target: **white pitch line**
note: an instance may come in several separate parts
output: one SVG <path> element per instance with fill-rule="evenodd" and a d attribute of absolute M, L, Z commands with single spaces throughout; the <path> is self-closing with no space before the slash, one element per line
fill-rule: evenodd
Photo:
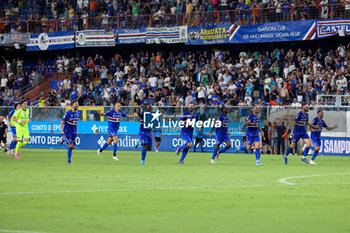
<path fill-rule="evenodd" d="M 32 231 L 28 231 L 14 230 L 0 229 L 0 232 L 13 233 L 46 233 L 44 232 L 40 232 Z"/>
<path fill-rule="evenodd" d="M 311 177 L 328 176 L 346 175 L 350 175 L 350 173 L 337 173 L 333 174 L 317 174 L 309 175 L 297 176 L 282 178 L 277 181 L 283 184 L 292 185 L 303 185 L 299 183 L 298 184 L 290 182 L 289 182 L 286 180 L 301 178 Z M 345 183 L 347 183 L 346 181 Z"/>
<path fill-rule="evenodd" d="M 83 193 L 106 192 L 112 192 L 135 191 L 148 191 L 171 190 L 180 190 L 203 189 L 215 189 L 234 188 L 238 188 L 261 187 L 267 187 L 280 186 L 284 186 L 290 182 L 286 182 L 288 183 L 265 184 L 240 185 L 217 186 L 201 186 L 179 187 L 157 187 L 133 188 L 117 189 L 95 190 L 65 190 L 57 191 L 35 192 L 18 192 L 0 193 L 0 196 L 12 195 L 43 194 L 55 194 L 76 193 Z M 349 184 L 350 186 L 350 182 L 325 182 L 323 183 L 308 183 L 292 184 L 295 185 L 323 185 L 344 184 Z"/>

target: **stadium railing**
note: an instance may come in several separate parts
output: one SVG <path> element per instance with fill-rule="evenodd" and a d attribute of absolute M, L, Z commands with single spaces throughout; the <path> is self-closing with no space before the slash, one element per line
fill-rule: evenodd
<path fill-rule="evenodd" d="M 274 6 L 266 8 L 260 7 L 254 5 L 251 9 L 204 12 L 197 11 L 189 14 L 185 13 L 165 14 L 137 15 L 127 15 L 120 14 L 104 18 L 100 16 L 96 17 L 83 17 L 71 19 L 67 18 L 62 18 L 52 19 L 42 18 L 39 20 L 33 20 L 33 19 L 22 21 L 19 18 L 15 21 L 6 20 L 0 21 L 0 33 L 20 32 L 24 33 L 59 32 L 57 31 L 103 29 L 107 30 L 122 29 L 132 29 L 144 27 L 179 26 L 187 25 L 195 27 L 202 26 L 210 26 L 223 23 L 228 23 L 242 25 L 247 25 L 270 22 L 292 21 L 306 19 L 324 19 L 349 18 L 350 14 L 350 10 L 345 10 L 344 4 L 314 5 L 307 6 L 303 5 L 283 7 L 278 8 Z"/>

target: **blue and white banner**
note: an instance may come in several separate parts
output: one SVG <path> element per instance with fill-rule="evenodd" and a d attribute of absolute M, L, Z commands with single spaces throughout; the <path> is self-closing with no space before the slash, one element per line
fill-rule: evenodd
<path fill-rule="evenodd" d="M 68 145 L 60 145 L 60 141 L 63 135 L 57 134 L 50 134 L 34 133 L 30 135 L 30 144 L 25 147 L 32 148 L 39 148 L 62 149 L 66 149 Z M 104 134 L 79 134 L 76 139 L 76 145 L 77 149 L 95 150 L 101 147 L 108 139 L 108 135 Z M 140 136 L 136 135 L 123 134 L 118 136 L 119 140 L 118 145 L 118 150 L 140 151 L 140 148 L 136 149 L 135 146 L 139 141 L 139 137 Z M 160 151 L 175 151 L 178 146 L 183 144 L 182 139 L 175 135 L 167 135 L 162 138 L 162 142 L 159 148 Z M 216 144 L 215 137 L 204 139 L 204 150 L 207 152 L 212 152 Z M 235 148 L 239 148 L 242 144 L 241 137 L 231 137 L 231 143 L 233 146 L 228 152 L 233 152 Z M 111 146 L 106 149 L 110 150 L 114 148 Z M 198 150 L 200 150 L 200 145 L 198 145 Z M 221 146 L 223 147 L 226 145 L 222 144 Z"/>
<path fill-rule="evenodd" d="M 179 26 L 177 27 L 172 27 L 152 28 L 154 27 L 147 28 L 146 35 L 146 43 L 148 44 L 157 43 L 155 44 L 164 43 L 170 44 L 177 43 L 185 43 L 188 41 L 187 34 L 187 26 Z"/>
<path fill-rule="evenodd" d="M 31 121 L 28 126 L 30 134 L 31 133 L 49 133 L 53 132 L 53 127 L 52 122 L 48 121 Z"/>
<path fill-rule="evenodd" d="M 324 38 L 331 36 L 337 35 L 341 33 L 345 34 L 350 35 L 350 21 L 349 19 L 345 20 L 344 19 L 340 19 L 338 20 L 325 20 L 317 21 L 317 36 L 319 39 Z"/>
<path fill-rule="evenodd" d="M 221 25 L 202 27 L 189 27 L 188 30 L 188 42 L 185 44 L 192 45 L 212 44 L 229 43 L 229 39 L 232 34 L 236 32 L 239 28 L 240 27 L 236 25 L 226 24 L 219 24 Z"/>
<path fill-rule="evenodd" d="M 335 155 L 350 156 L 350 139 L 348 138 L 339 138 L 323 137 L 321 141 L 321 145 L 320 152 L 318 152 L 322 155 Z"/>
<path fill-rule="evenodd" d="M 31 34 L 30 37 L 30 44 L 27 45 L 27 51 L 41 51 L 48 50 L 65 49 L 74 48 L 74 42 L 75 38 L 74 31 L 67 31 L 65 32 L 57 32 L 49 33 Z"/>
<path fill-rule="evenodd" d="M 115 36 L 113 31 L 97 30 L 85 30 L 83 31 L 77 31 L 76 34 L 76 47 L 102 47 L 115 46 Z"/>
<path fill-rule="evenodd" d="M 141 28 L 139 29 L 120 29 L 116 31 L 117 43 L 122 44 L 131 44 L 142 43 L 146 43 L 146 28 Z"/>
<path fill-rule="evenodd" d="M 316 39 L 316 20 L 306 20 L 304 21 L 283 22 L 267 23 L 244 26 L 239 26 L 230 34 L 229 43 L 254 43 L 277 42 L 291 41 L 306 40 L 312 40 Z"/>

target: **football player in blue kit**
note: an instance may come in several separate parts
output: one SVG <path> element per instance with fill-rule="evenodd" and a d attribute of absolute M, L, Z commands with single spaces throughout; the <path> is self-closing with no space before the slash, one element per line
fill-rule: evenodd
<path fill-rule="evenodd" d="M 229 119 L 227 113 L 228 115 L 228 111 L 227 107 L 223 106 L 221 109 L 221 113 L 217 119 L 216 122 L 220 121 L 220 127 L 215 127 L 215 124 L 213 127 L 210 133 L 209 132 L 209 137 L 211 137 L 214 130 L 215 128 L 216 137 L 216 145 L 214 149 L 211 161 L 212 164 L 215 164 L 215 158 L 216 156 L 219 161 L 220 159 L 219 155 L 225 152 L 231 148 L 230 136 L 228 130 Z M 220 146 L 223 142 L 227 145 L 219 151 L 220 147 Z"/>
<path fill-rule="evenodd" d="M 284 162 L 287 166 L 288 161 L 287 157 L 291 151 L 296 145 L 300 139 L 303 139 L 306 145 L 301 161 L 302 161 L 308 164 L 309 163 L 306 158 L 306 156 L 308 153 L 311 147 L 311 143 L 310 138 L 306 131 L 306 125 L 314 129 L 318 129 L 318 126 L 315 126 L 309 122 L 308 109 L 308 104 L 303 102 L 302 107 L 302 111 L 299 112 L 296 116 L 288 132 L 291 132 L 293 129 L 293 136 L 291 145 L 287 148 L 285 155 L 283 156 Z"/>
<path fill-rule="evenodd" d="M 152 150 L 152 136 L 153 138 L 152 132 L 152 128 L 145 128 L 144 125 L 144 117 L 145 113 L 144 111 L 140 111 L 139 114 L 140 120 L 140 124 L 139 135 L 142 147 L 141 158 L 141 165 L 146 165 L 145 160 L 147 152 Z M 146 104 L 145 109 L 146 112 L 150 112 L 152 111 L 152 107 L 150 104 Z"/>
<path fill-rule="evenodd" d="M 184 160 L 186 157 L 189 150 L 192 146 L 193 145 L 192 141 L 193 137 L 194 125 L 189 124 L 189 122 L 195 123 L 199 119 L 199 115 L 194 111 L 195 108 L 193 103 L 188 104 L 188 109 L 184 112 L 182 117 L 181 118 L 180 122 L 183 123 L 183 128 L 182 126 L 180 136 L 183 142 L 183 144 L 182 145 L 178 147 L 176 151 L 176 152 L 178 156 L 182 149 L 182 155 L 179 161 L 180 164 L 184 164 Z"/>
<path fill-rule="evenodd" d="M 68 149 L 67 153 L 68 159 L 68 164 L 71 164 L 71 158 L 73 149 L 75 149 L 76 139 L 78 133 L 77 130 L 77 124 L 79 120 L 80 116 L 80 113 L 78 112 L 79 106 L 78 102 L 76 100 L 72 102 L 72 109 L 66 112 L 62 120 L 61 125 L 61 134 L 65 135 L 64 136 L 64 139 L 67 141 L 68 145 Z"/>
<path fill-rule="evenodd" d="M 116 103 L 113 109 L 106 113 L 102 112 L 101 111 L 100 115 L 109 117 L 108 118 L 108 130 L 109 136 L 107 142 L 104 143 L 98 151 L 98 158 L 100 158 L 101 153 L 113 142 L 114 142 L 113 153 L 113 159 L 118 162 L 118 157 L 116 156 L 118 144 L 118 138 L 117 133 L 119 129 L 121 120 L 124 117 L 132 118 L 136 118 L 140 116 L 136 115 L 129 115 L 121 111 L 121 105 L 120 103 Z"/>
<path fill-rule="evenodd" d="M 321 133 L 323 128 L 325 128 L 328 130 L 332 130 L 337 128 L 339 126 L 335 125 L 332 127 L 328 127 L 328 126 L 323 119 L 324 115 L 324 113 L 322 110 L 318 110 L 317 113 L 317 117 L 314 118 L 312 122 L 312 125 L 320 127 L 317 129 L 311 129 L 311 136 L 312 148 L 314 151 L 313 155 L 310 161 L 309 160 L 309 164 L 316 164 L 314 161 L 318 154 L 320 149 L 321 143 Z"/>
<path fill-rule="evenodd" d="M 247 140 L 247 146 L 245 146 L 241 147 L 241 150 L 245 151 L 249 151 L 252 147 L 253 143 L 254 144 L 256 160 L 256 166 L 260 166 L 264 165 L 260 162 L 261 149 L 260 142 L 260 136 L 259 134 L 260 132 L 264 140 L 265 138 L 264 134 L 260 126 L 260 117 L 258 116 L 259 112 L 259 110 L 258 106 L 254 106 L 252 110 L 252 112 L 248 117 L 246 121 L 242 126 L 241 130 L 243 133 L 243 128 L 247 126 L 247 130 L 246 134 Z"/>

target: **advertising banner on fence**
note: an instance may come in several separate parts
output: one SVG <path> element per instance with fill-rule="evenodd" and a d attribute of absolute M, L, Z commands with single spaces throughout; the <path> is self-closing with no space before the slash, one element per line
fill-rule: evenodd
<path fill-rule="evenodd" d="M 186 43 L 188 39 L 187 38 L 187 26 L 180 26 L 176 27 L 172 27 L 152 28 L 154 27 L 147 28 L 146 35 L 146 42 L 147 44 L 158 43 L 166 43 L 170 44 L 177 43 Z"/>
<path fill-rule="evenodd" d="M 232 34 L 236 32 L 239 28 L 240 27 L 236 25 L 226 24 L 222 24 L 220 25 L 213 26 L 195 27 L 189 27 L 188 30 L 188 40 L 186 44 L 191 45 L 216 44 L 225 43 L 229 43 L 229 39 Z"/>
<path fill-rule="evenodd" d="M 39 51 L 48 50 L 65 49 L 74 48 L 74 42 L 75 38 L 74 31 L 67 31 L 65 32 L 57 32 L 49 33 L 31 34 L 30 37 L 30 44 L 27 45 L 27 51 Z"/>
<path fill-rule="evenodd" d="M 349 19 L 345 20 L 344 19 L 340 19 L 338 20 L 327 20 L 317 21 L 317 36 L 319 39 L 324 38 L 331 36 L 338 35 L 346 35 L 344 34 L 350 35 L 350 21 Z"/>
<path fill-rule="evenodd" d="M 320 155 L 325 155 L 350 156 L 350 139 L 346 138 L 331 138 L 327 137 L 322 139 L 322 143 L 320 153 Z M 58 134 L 32 133 L 30 136 L 30 143 L 25 147 L 31 148 L 66 149 L 68 145 L 60 145 L 60 142 L 62 135 Z M 76 139 L 77 149 L 95 150 L 105 143 L 108 138 L 108 134 L 79 134 Z M 121 134 L 119 137 L 118 150 L 129 150 L 131 151 L 140 150 L 140 148 L 134 149 L 139 139 L 138 135 Z M 183 143 L 182 139 L 175 135 L 165 135 L 162 139 L 162 143 L 159 148 L 160 151 L 175 151 L 177 147 Z M 216 144 L 215 137 L 204 138 L 204 151 L 208 152 L 212 152 Z M 232 153 L 235 148 L 239 148 L 242 144 L 242 137 L 238 136 L 230 136 L 231 140 L 232 148 L 227 152 Z M 107 150 L 111 150 L 114 147 L 110 146 Z M 198 144 L 198 150 L 201 148 Z"/>
<path fill-rule="evenodd" d="M 97 30 L 85 30 L 83 31 L 77 31 L 76 34 L 76 47 L 98 47 L 115 46 L 115 36 L 113 31 Z"/>
<path fill-rule="evenodd" d="M 16 43 L 17 44 L 26 44 L 30 43 L 30 34 L 28 33 L 9 33 L 7 34 L 0 34 L 0 46 L 5 45 L 11 45 Z"/>
<path fill-rule="evenodd" d="M 323 137 L 321 141 L 321 143 L 320 154 L 327 155 L 343 155 L 350 156 L 350 139 L 348 138 L 339 138 Z"/>
<path fill-rule="evenodd" d="M 34 133 L 30 135 L 30 143 L 25 147 L 32 148 L 41 148 L 62 149 L 66 149 L 68 145 L 60 145 L 60 141 L 63 135 L 57 134 L 48 134 Z M 108 135 L 104 134 L 78 134 L 76 141 L 76 145 L 77 149 L 95 150 L 101 147 L 108 139 Z M 137 135 L 121 134 L 123 135 L 119 135 L 118 150 L 138 151 L 142 150 L 140 148 L 136 149 L 135 146 L 139 140 L 139 136 Z M 182 139 L 175 135 L 165 135 L 162 140 L 162 143 L 159 148 L 159 151 L 175 151 L 177 147 L 183 143 Z M 216 144 L 215 137 L 204 139 L 204 150 L 208 152 L 212 152 Z M 239 148 L 242 144 L 241 137 L 231 137 L 231 144 L 234 146 L 228 151 L 232 153 L 235 148 Z M 111 146 L 106 149 L 110 150 L 114 148 Z M 198 150 L 200 150 L 200 146 L 198 144 Z"/>
<path fill-rule="evenodd" d="M 146 43 L 146 28 L 142 28 L 138 29 L 120 29 L 116 31 L 116 33 L 117 43 L 122 44 L 131 44 L 142 43 Z"/>
<path fill-rule="evenodd" d="M 252 43 L 275 42 L 291 41 L 304 40 L 311 40 L 316 39 L 316 20 L 306 20 L 304 21 L 283 22 L 267 23 L 244 26 L 239 26 L 239 28 L 233 31 L 230 36 L 229 41 L 231 43 Z"/>

